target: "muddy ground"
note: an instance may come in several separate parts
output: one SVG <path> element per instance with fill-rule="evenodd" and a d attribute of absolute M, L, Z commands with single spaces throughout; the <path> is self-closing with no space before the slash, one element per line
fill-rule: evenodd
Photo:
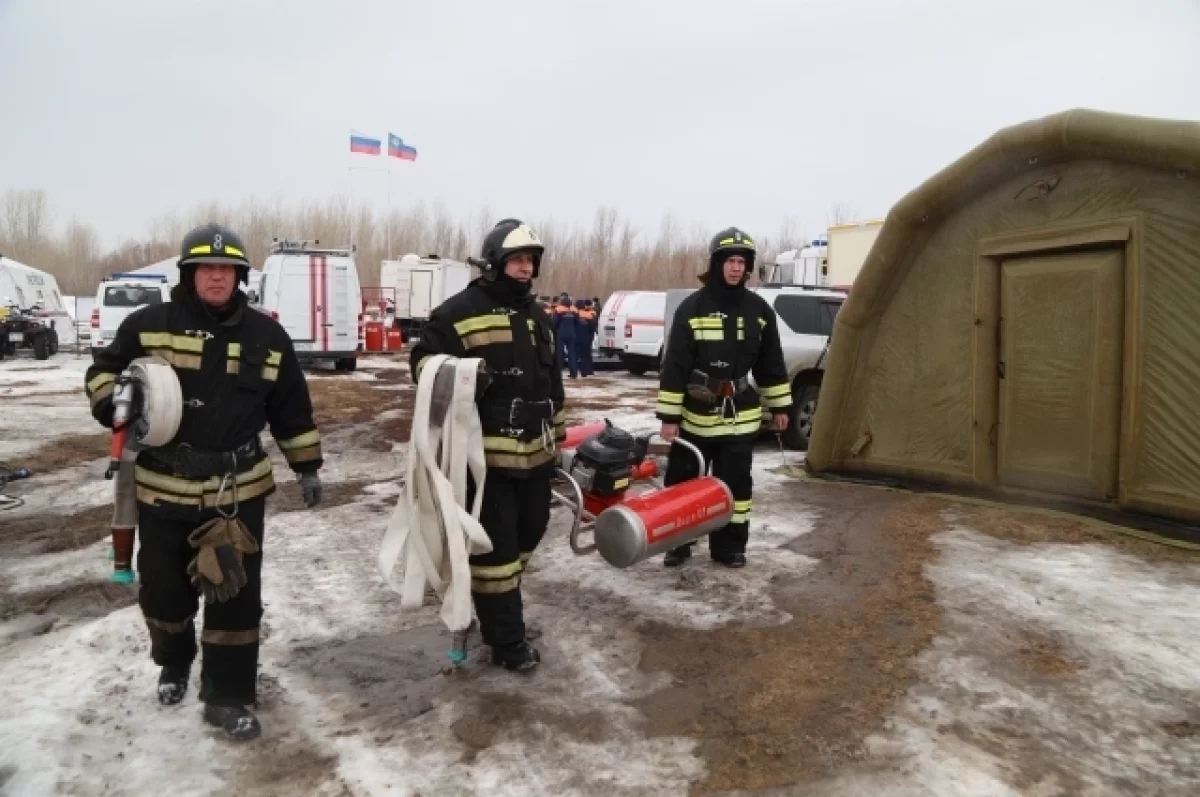
<path fill-rule="evenodd" d="M 1022 563 L 1022 551 L 1069 558 L 1074 550 L 1200 590 L 1196 554 L 1114 534 L 1099 524 L 1053 515 L 853 485 L 786 480 L 758 470 L 750 567 L 729 572 L 708 562 L 702 545 L 688 567 L 666 573 L 656 561 L 631 574 L 595 570 L 578 577 L 559 531 L 550 533 L 526 580 L 527 615 L 544 639 L 545 665 L 532 678 L 516 678 L 487 667 L 477 639 L 467 667 L 452 669 L 443 657 L 447 635 L 432 613 L 395 625 L 393 595 L 365 583 L 370 563 L 344 573 L 335 566 L 348 549 L 368 554 L 394 501 L 394 483 L 352 463 L 373 456 L 382 463 L 408 439 L 413 393 L 403 366 L 348 376 L 314 375 L 309 382 L 325 442 L 343 476 L 328 483 L 321 527 L 306 528 L 296 487 L 283 479 L 269 511 L 292 525 L 268 542 L 268 565 L 283 573 L 302 561 L 308 576 L 275 586 L 267 605 L 260 710 L 273 729 L 270 746 L 230 752 L 217 775 L 238 793 L 767 794 L 1192 794 L 1199 793 L 1200 716 L 1182 704 L 1198 695 L 1194 687 L 1104 662 L 1074 629 L 1001 617 L 983 599 L 946 603 L 963 549 Z M 135 590 L 75 575 L 50 584 L 16 571 L 0 578 L 0 644 L 82 625 L 134 603 Z M 24 559 L 76 555 L 104 537 L 108 509 L 96 506 L 0 521 L 2 555 Z M 600 376 L 568 383 L 571 422 L 647 412 L 657 388 L 652 379 Z M 1090 724 L 1114 723 L 1084 692 L 1105 678 L 1158 707 L 1149 715 L 1116 714 L 1129 728 L 1120 743 L 1141 745 L 1143 759 L 1108 771 L 1089 757 L 1107 748 Z M 49 442 L 28 455 L 42 473 L 65 472 L 103 457 L 103 437 L 77 434 Z M 1083 725 L 1061 728 L 1015 698 L 979 720 L 1002 686 L 966 688 L 951 674 L 966 661 Z M 128 772 L 115 762 L 107 770 L 59 782 L 80 793 L 107 793 L 87 777 L 118 785 Z M 943 752 L 929 764 L 899 750 L 914 739 L 976 763 L 986 781 Z M 120 642 L 131 657 L 145 656 L 140 631 L 131 627 Z M 141 737 L 102 715 L 95 726 L 121 739 Z M 759 463 L 776 463 L 778 450 L 764 442 Z M 384 761 L 393 778 L 362 775 Z M 458 788 L 424 770 L 436 762 Z M 400 788 L 406 771 L 425 787 Z M 516 780 L 496 791 L 496 771 Z M 1147 683 L 1141 693 L 1117 676 Z M 714 606 L 728 612 L 696 619 Z"/>

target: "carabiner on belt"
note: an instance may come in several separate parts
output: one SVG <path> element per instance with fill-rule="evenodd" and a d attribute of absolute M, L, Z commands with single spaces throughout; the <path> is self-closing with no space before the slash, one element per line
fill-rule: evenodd
<path fill-rule="evenodd" d="M 737 410 L 736 405 L 732 396 L 723 396 L 721 402 L 720 417 L 727 423 L 731 424 L 736 422 L 737 414 Z"/>
<path fill-rule="evenodd" d="M 232 461 L 231 465 L 222 476 L 217 493 L 215 510 L 223 519 L 232 520 L 238 516 L 237 468 L 237 456 L 235 452 L 230 453 Z M 232 509 L 227 513 L 221 509 L 221 500 L 228 486 L 232 497 Z"/>

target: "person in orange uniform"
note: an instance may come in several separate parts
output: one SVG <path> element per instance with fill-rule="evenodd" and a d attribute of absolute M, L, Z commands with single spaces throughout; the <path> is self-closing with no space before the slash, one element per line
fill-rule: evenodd
<path fill-rule="evenodd" d="M 577 378 L 579 369 L 576 359 L 575 339 L 577 314 L 568 297 L 559 300 L 557 311 L 553 319 L 559 343 L 558 347 L 562 365 L 566 365 L 569 369 L 571 378 Z"/>
<path fill-rule="evenodd" d="M 592 306 L 591 300 L 583 299 L 577 301 L 576 327 L 575 338 L 575 357 L 581 376 L 587 377 L 594 374 L 594 368 L 592 358 L 592 348 L 597 328 L 597 315 Z"/>

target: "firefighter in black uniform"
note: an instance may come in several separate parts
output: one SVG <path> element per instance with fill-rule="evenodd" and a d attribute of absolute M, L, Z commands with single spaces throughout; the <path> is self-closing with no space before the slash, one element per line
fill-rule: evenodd
<path fill-rule="evenodd" d="M 433 311 L 410 358 L 415 380 L 426 357 L 435 354 L 482 359 L 486 364 L 486 381 L 476 400 L 483 431 L 487 473 L 483 488 L 481 521 L 494 547 L 491 553 L 471 557 L 472 594 L 483 640 L 492 650 L 492 663 L 516 671 L 533 669 L 540 661 L 540 654 L 527 640 L 520 585 L 524 568 L 545 533 L 549 519 L 552 477 L 558 457 L 558 445 L 565 437 L 564 391 L 552 322 L 530 292 L 545 248 L 530 228 L 516 219 L 505 219 L 485 237 L 482 249 L 482 276 Z"/>
<path fill-rule="evenodd" d="M 681 303 L 675 314 L 661 371 L 656 415 L 662 422 L 661 436 L 671 442 L 677 435 L 699 447 L 714 476 L 726 483 L 735 501 L 731 522 L 708 537 L 711 559 L 730 567 L 744 567 L 752 493 L 751 465 L 754 442 L 761 429 L 763 405 L 773 414 L 775 429 L 786 430 L 792 399 L 774 311 L 767 302 L 744 286 L 754 268 L 755 246 L 750 236 L 734 227 L 717 234 L 711 242 L 708 272 L 700 276 L 704 286 Z M 695 459 L 679 446 L 672 446 L 664 484 L 671 485 L 697 476 Z M 691 554 L 690 544 L 668 552 L 663 563 L 668 567 L 682 565 Z"/>
<path fill-rule="evenodd" d="M 255 704 L 261 604 L 261 574 L 265 500 L 275 489 L 272 467 L 258 436 L 266 424 L 299 481 L 305 502 L 310 508 L 320 502 L 322 453 L 307 385 L 287 333 L 276 321 L 249 306 L 237 283 L 248 281 L 249 263 L 243 243 L 231 230 L 214 224 L 192 230 L 184 239 L 179 263 L 180 279 L 167 302 L 137 310 L 122 323 L 112 344 L 98 353 L 84 380 L 94 416 L 103 425 L 112 427 L 116 378 L 136 358 L 157 355 L 173 367 L 185 402 L 177 435 L 167 446 L 140 450 L 136 464 L 136 492 L 141 545 L 137 561 L 140 583 L 139 602 L 150 633 L 152 658 L 161 668 L 157 699 L 166 706 L 182 702 L 197 649 L 194 624 L 200 593 L 205 597 L 200 698 L 205 703 L 204 718 L 236 740 L 254 738 L 261 730 L 250 707 Z M 239 524 L 221 522 L 235 516 Z"/>

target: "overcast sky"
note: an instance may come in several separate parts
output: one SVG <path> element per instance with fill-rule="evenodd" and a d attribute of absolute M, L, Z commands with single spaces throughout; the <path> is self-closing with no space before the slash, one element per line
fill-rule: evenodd
<path fill-rule="evenodd" d="M 0 0 L 0 189 L 38 187 L 48 190 L 59 221 L 73 213 L 97 226 L 106 243 L 144 232 L 151 216 L 209 199 L 233 201 L 252 195 L 296 201 L 352 191 L 387 206 L 386 174 L 348 170 L 349 166 L 390 167 L 393 205 L 441 201 L 458 214 L 488 205 L 497 215 L 588 221 L 598 203 L 614 204 L 652 234 L 668 208 L 687 224 L 739 225 L 758 235 L 773 235 L 784 216 L 798 216 L 810 234 L 823 227 L 831 203 L 848 202 L 865 217 L 882 216 L 899 197 L 1001 127 L 1074 107 L 1200 120 L 1200 0 L 600 0 L 344 0 Z M 349 155 L 350 127 L 384 138 L 392 130 L 420 151 L 416 163 Z"/>

